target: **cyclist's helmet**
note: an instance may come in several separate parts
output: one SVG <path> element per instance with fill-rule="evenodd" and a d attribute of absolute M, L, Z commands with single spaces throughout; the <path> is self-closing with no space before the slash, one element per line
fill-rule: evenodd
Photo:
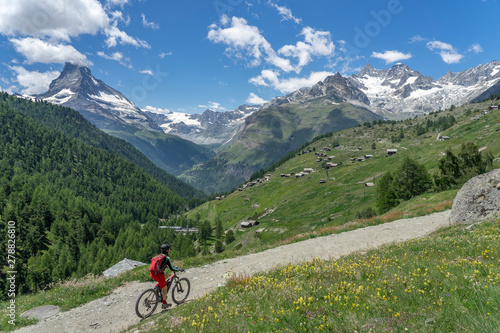
<path fill-rule="evenodd" d="M 168 244 L 164 244 L 160 246 L 161 252 L 162 254 L 166 254 L 167 251 L 171 249 L 171 246 Z"/>

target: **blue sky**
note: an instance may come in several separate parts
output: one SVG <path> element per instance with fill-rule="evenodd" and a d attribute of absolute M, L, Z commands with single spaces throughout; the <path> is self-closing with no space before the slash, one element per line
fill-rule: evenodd
<path fill-rule="evenodd" d="M 355 74 L 368 63 L 377 69 L 388 68 L 398 62 L 403 62 L 415 70 L 436 79 L 450 71 L 457 72 L 495 60 L 500 60 L 500 0 L 433 1 L 423 0 L 263 0 L 259 1 L 229 0 L 15 0 L 0 0 L 0 90 L 33 94 L 46 91 L 51 80 L 57 76 L 66 61 L 89 65 L 94 76 L 123 93 L 141 108 L 201 114 L 208 107 L 220 111 L 233 109 L 242 104 L 267 101 L 323 79 L 327 75 L 339 72 L 344 75 Z"/>

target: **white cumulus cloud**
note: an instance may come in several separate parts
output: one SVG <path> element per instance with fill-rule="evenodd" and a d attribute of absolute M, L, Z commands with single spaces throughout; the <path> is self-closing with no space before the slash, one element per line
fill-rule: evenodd
<path fill-rule="evenodd" d="M 417 43 L 422 42 L 427 40 L 428 39 L 421 37 L 423 36 L 417 35 L 415 35 L 411 37 L 410 42 L 411 43 Z"/>
<path fill-rule="evenodd" d="M 53 59 L 51 62 L 61 62 L 60 58 L 67 57 L 66 61 L 86 62 L 85 57 L 70 45 L 71 39 L 86 34 L 95 35 L 102 33 L 106 38 L 105 42 L 109 48 L 118 45 L 130 45 L 149 48 L 149 44 L 141 39 L 131 36 L 118 28 L 118 24 L 122 22 L 127 25 L 131 18 L 124 18 L 122 12 L 110 9 L 108 5 L 124 5 L 127 1 L 121 0 L 108 1 L 105 8 L 99 0 L 75 0 L 71 1 L 57 0 L 18 0 L 14 1 L 0 0 L 0 34 L 10 37 L 10 41 L 14 44 L 16 50 L 26 56 L 28 63 L 37 62 L 37 58 L 42 60 L 39 62 L 49 62 L 47 59 Z M 47 56 L 37 53 L 44 46 L 49 53 Z M 57 47 L 63 54 L 59 57 L 53 52 Z M 30 46 L 36 54 L 28 54 Z"/>
<path fill-rule="evenodd" d="M 483 50 L 480 44 L 474 43 L 476 44 L 473 44 L 469 47 L 468 52 L 472 52 L 476 54 L 483 52 Z"/>
<path fill-rule="evenodd" d="M 226 45 L 225 53 L 228 57 L 238 60 L 243 60 L 250 67 L 264 66 L 268 68 L 262 69 L 260 75 L 250 78 L 249 82 L 257 86 L 263 86 L 270 87 L 283 93 L 288 93 L 298 89 L 311 86 L 333 73 L 326 71 L 316 71 L 302 77 L 288 77 L 282 75 L 294 72 L 298 74 L 310 63 L 321 57 L 330 59 L 335 55 L 336 47 L 332 40 L 331 32 L 318 30 L 308 26 L 303 28 L 298 36 L 299 41 L 294 44 L 284 45 L 276 51 L 266 39 L 258 27 L 250 25 L 244 18 L 234 17 L 230 18 L 224 14 L 218 23 L 210 25 L 207 37 L 211 42 Z M 252 101 L 259 104 L 265 101 L 252 92 L 247 99 L 247 102 Z M 288 12 L 283 9 L 286 9 L 268 2 L 276 9 L 280 8 L 284 16 Z"/>
<path fill-rule="evenodd" d="M 36 71 L 29 71 L 24 68 L 20 66 L 14 66 L 9 68 L 17 74 L 15 79 L 23 88 L 22 93 L 30 95 L 43 93 L 47 91 L 51 82 L 61 74 L 57 71 L 40 72 Z"/>
<path fill-rule="evenodd" d="M 107 6 L 120 6 L 122 7 L 130 1 L 128 0 L 107 0 L 106 2 Z"/>
<path fill-rule="evenodd" d="M 147 111 L 160 114 L 168 114 L 172 112 L 172 111 L 168 109 L 164 109 L 151 106 L 150 107 L 149 105 L 142 109 L 143 111 Z"/>
<path fill-rule="evenodd" d="M 279 49 L 278 53 L 287 57 L 293 57 L 298 59 L 298 63 L 295 67 L 295 72 L 299 73 L 304 66 L 311 62 L 314 56 L 324 56 L 326 57 L 333 56 L 335 51 L 335 45 L 331 40 L 331 36 L 330 32 L 318 31 L 310 27 L 305 27 L 300 34 L 305 40 L 297 42 L 296 45 L 286 45 Z"/>
<path fill-rule="evenodd" d="M 154 22 L 150 22 L 146 20 L 145 14 L 141 14 L 142 20 L 142 22 L 144 26 L 152 29 L 155 30 L 159 29 L 159 24 L 158 24 Z"/>
<path fill-rule="evenodd" d="M 277 90 L 283 93 L 289 93 L 299 89 L 312 86 L 320 81 L 324 80 L 328 76 L 335 74 L 327 71 L 311 72 L 308 77 L 296 77 L 288 78 L 284 79 L 280 78 L 280 73 L 276 71 L 270 70 L 263 70 L 259 76 L 250 79 L 248 82 L 258 86 L 267 86 L 272 87 Z"/>
<path fill-rule="evenodd" d="M 124 57 L 122 53 L 120 52 L 115 52 L 110 55 L 108 55 L 101 51 L 99 51 L 98 50 L 97 55 L 102 57 L 106 59 L 118 61 L 121 61 Z"/>
<path fill-rule="evenodd" d="M 11 36 L 15 36 L 19 35 L 37 37 L 44 37 L 48 36 L 60 40 L 69 41 L 71 37 L 75 37 L 84 34 L 95 34 L 104 28 L 109 24 L 109 19 L 104 9 L 99 1 L 95 0 L 77 0 L 73 1 L 53 0 L 18 0 L 14 1 L 0 0 L 0 34 Z"/>
<path fill-rule="evenodd" d="M 452 45 L 441 41 L 433 40 L 435 41 L 429 41 L 426 45 L 428 49 L 432 51 L 436 51 L 441 57 L 444 62 L 448 64 L 452 64 L 459 63 L 464 56 L 457 51 Z"/>
<path fill-rule="evenodd" d="M 230 18 L 224 15 L 220 21 L 220 26 L 216 24 L 212 24 L 209 28 L 208 39 L 213 42 L 227 45 L 225 52 L 227 56 L 246 61 L 249 66 L 253 67 L 258 66 L 264 63 L 274 66 L 280 70 L 287 73 L 293 71 L 300 73 L 303 67 L 310 63 L 314 57 L 330 57 L 334 55 L 335 51 L 335 46 L 331 39 L 330 32 L 316 30 L 310 27 L 304 27 L 299 35 L 303 40 L 299 41 L 294 45 L 286 45 L 275 51 L 271 45 L 256 26 L 252 26 L 243 18 L 234 17 Z M 293 64 L 292 59 L 297 59 L 297 63 Z"/>
<path fill-rule="evenodd" d="M 108 48 L 116 46 L 119 42 L 120 45 L 131 45 L 137 47 L 151 48 L 147 42 L 137 38 L 130 36 L 125 32 L 121 30 L 115 26 L 108 26 L 104 31 L 108 38 L 104 41 L 108 47 Z"/>
<path fill-rule="evenodd" d="M 376 58 L 383 60 L 388 64 L 395 62 L 396 62 L 409 59 L 412 57 L 411 53 L 406 53 L 406 54 L 399 51 L 393 50 L 388 50 L 381 53 L 377 52 L 372 52 L 372 53 L 371 57 Z"/>
<path fill-rule="evenodd" d="M 450 44 L 443 42 L 434 40 L 427 43 L 427 46 L 431 51 L 436 49 L 448 51 L 453 51 L 454 49 L 454 47 Z"/>
<path fill-rule="evenodd" d="M 203 108 L 207 108 L 215 111 L 220 110 L 224 111 L 227 108 L 222 107 L 220 103 L 214 102 L 209 101 L 209 104 L 207 105 L 198 105 L 198 107 Z"/>
<path fill-rule="evenodd" d="M 163 52 L 159 54 L 159 56 L 162 60 L 165 56 L 169 56 L 173 54 L 172 52 Z"/>
<path fill-rule="evenodd" d="M 278 56 L 270 44 L 262 35 L 257 27 L 249 25 L 247 21 L 243 18 L 233 17 L 230 19 L 224 14 L 220 21 L 221 27 L 213 23 L 209 28 L 208 39 L 215 43 L 225 44 L 227 47 L 225 51 L 228 56 L 233 56 L 239 59 L 248 61 L 248 65 L 253 67 L 261 64 L 263 60 L 268 63 L 277 67 L 286 72 L 290 72 L 293 68 L 289 60 Z"/>
<path fill-rule="evenodd" d="M 131 64 L 130 63 L 130 58 L 124 56 L 123 53 L 119 52 L 114 52 L 110 54 L 107 54 L 101 51 L 98 51 L 97 54 L 99 56 L 109 60 L 113 60 L 119 62 L 120 64 L 129 68 L 133 68 Z"/>
<path fill-rule="evenodd" d="M 267 102 L 266 100 L 260 97 L 254 93 L 252 91 L 252 94 L 251 92 L 246 100 L 246 103 L 253 104 L 263 104 Z"/>
<path fill-rule="evenodd" d="M 43 63 L 62 63 L 69 62 L 81 65 L 88 65 L 91 63 L 87 60 L 86 56 L 77 51 L 73 46 L 55 43 L 55 44 L 35 38 L 27 37 L 28 38 L 17 39 L 11 38 L 9 41 L 13 44 L 16 51 L 22 54 L 26 57 L 26 64 Z"/>

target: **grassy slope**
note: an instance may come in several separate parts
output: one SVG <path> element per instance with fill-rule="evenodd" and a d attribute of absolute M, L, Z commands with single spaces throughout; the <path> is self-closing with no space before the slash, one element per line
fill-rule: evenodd
<path fill-rule="evenodd" d="M 319 99 L 313 103 L 265 109 L 254 114 L 247 122 L 251 125 L 246 126 L 236 142 L 229 148 L 221 152 L 213 159 L 185 173 L 182 177 L 192 184 L 209 192 L 227 191 L 242 182 L 255 172 L 270 165 L 289 152 L 298 148 L 318 135 L 347 128 L 363 122 L 378 119 L 378 116 L 365 109 L 348 104 L 330 105 Z"/>
<path fill-rule="evenodd" d="M 427 117 L 392 125 L 388 124 L 376 125 L 371 128 L 357 127 L 335 133 L 333 138 L 326 138 L 312 144 L 311 148 L 331 147 L 334 139 L 339 139 L 341 146 L 325 153 L 335 156 L 333 163 L 343 162 L 341 166 L 328 171 L 328 177 L 313 153 L 296 156 L 271 173 L 271 180 L 240 192 L 236 191 L 221 201 L 208 202 L 190 212 L 189 216 L 193 218 L 198 214 L 203 218 L 214 222 L 216 215 L 222 220 L 226 229 L 235 228 L 237 241 L 226 247 L 229 251 L 241 243 L 243 252 L 258 250 L 286 240 L 324 228 L 339 226 L 354 219 L 356 212 L 367 207 L 374 207 L 375 199 L 375 187 L 365 187 L 364 182 L 374 182 L 387 171 L 398 166 L 405 156 L 410 156 L 424 165 L 432 173 L 437 173 L 438 161 L 444 151 L 449 148 L 457 152 L 464 141 L 473 141 L 480 147 L 488 147 L 497 159 L 494 163 L 495 169 L 499 167 L 500 146 L 499 133 L 494 130 L 500 128 L 500 111 L 494 111 L 476 121 L 471 121 L 471 117 L 477 114 L 462 116 L 466 110 L 484 109 L 486 104 L 474 104 L 449 111 L 427 116 L 434 120 L 447 114 L 453 114 L 457 119 L 457 124 L 442 133 L 452 138 L 447 141 L 436 141 L 437 131 L 429 132 L 417 137 L 414 127 L 417 123 L 427 121 Z M 429 193 L 393 209 L 407 215 L 416 215 L 427 214 L 429 209 L 442 209 L 450 205 L 438 206 L 443 202 L 451 203 L 457 190 L 438 193 Z M 236 227 L 243 219 L 257 219 L 260 223 L 259 228 L 266 228 L 259 239 L 254 237 L 255 229 L 242 232 Z M 282 178 L 279 174 L 302 171 L 306 167 L 315 168 L 316 172 L 301 178 Z M 401 128 L 406 135 L 401 143 L 391 144 L 390 136 L 400 134 Z M 363 162 L 350 163 L 348 159 L 365 155 L 371 153 L 374 157 Z M 387 148 L 397 148 L 399 153 L 391 157 L 385 157 Z M 327 178 L 326 184 L 319 184 L 320 178 Z M 370 149 L 375 141 L 377 149 Z"/>
<path fill-rule="evenodd" d="M 204 297 L 137 325 L 130 332 L 140 330 L 151 332 L 177 331 L 188 332 L 314 332 L 318 331 L 333 332 L 500 332 L 500 326 L 500 220 L 480 224 L 468 229 L 458 226 L 446 228 L 433 235 L 330 261 L 316 260 L 298 265 L 290 264 L 253 277 L 237 276 L 228 281 L 228 285 Z"/>

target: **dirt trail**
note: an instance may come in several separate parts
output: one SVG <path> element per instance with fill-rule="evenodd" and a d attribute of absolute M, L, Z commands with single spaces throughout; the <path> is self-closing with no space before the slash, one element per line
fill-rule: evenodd
<path fill-rule="evenodd" d="M 257 272 L 266 271 L 278 265 L 306 261 L 313 258 L 334 259 L 358 251 L 364 251 L 384 245 L 424 236 L 440 228 L 449 224 L 448 219 L 450 211 L 445 211 L 426 216 L 408 219 L 404 219 L 342 233 L 311 239 L 296 243 L 279 247 L 262 252 L 224 260 L 200 267 L 190 269 L 181 275 L 190 279 L 192 288 L 189 299 L 194 299 L 202 296 L 214 290 L 225 283 L 224 275 L 228 272 L 252 274 Z M 151 287 L 153 283 L 132 282 L 116 289 L 109 295 L 41 321 L 34 325 L 22 328 L 15 332 L 53 333 L 57 332 L 120 332 L 141 321 L 135 314 L 135 302 L 141 290 Z"/>

